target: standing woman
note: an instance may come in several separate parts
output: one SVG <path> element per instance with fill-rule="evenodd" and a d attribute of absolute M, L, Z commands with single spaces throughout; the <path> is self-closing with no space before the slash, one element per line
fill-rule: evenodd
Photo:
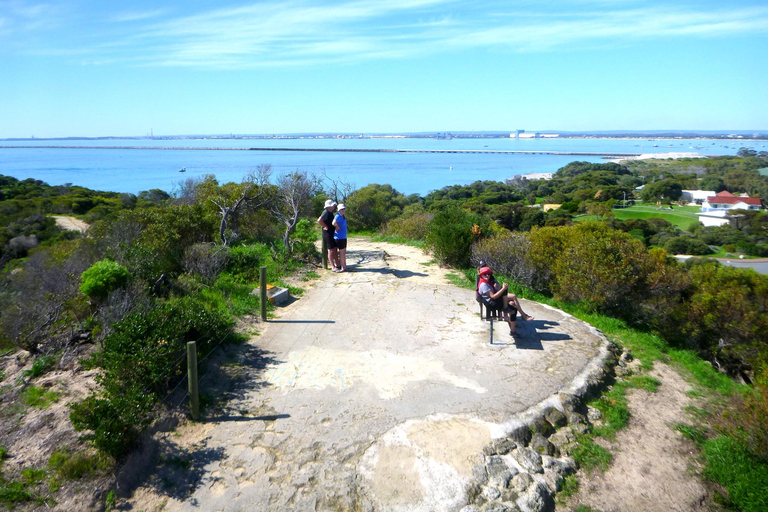
<path fill-rule="evenodd" d="M 347 271 L 346 259 L 347 237 L 347 223 L 345 215 L 345 204 L 338 204 L 338 211 L 333 221 L 333 224 L 335 228 L 334 237 L 336 246 L 338 250 L 340 268 L 339 272 L 343 272 Z"/>
<path fill-rule="evenodd" d="M 333 272 L 339 272 L 339 267 L 337 263 L 337 250 L 334 235 L 334 228 L 333 224 L 334 218 L 333 211 L 336 206 L 335 202 L 329 199 L 325 203 L 325 209 L 317 221 L 322 227 L 322 234 L 328 250 L 328 256 L 331 262 Z"/>

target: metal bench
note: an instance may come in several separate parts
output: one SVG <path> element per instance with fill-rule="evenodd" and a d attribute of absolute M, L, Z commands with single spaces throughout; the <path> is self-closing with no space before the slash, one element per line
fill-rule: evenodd
<path fill-rule="evenodd" d="M 493 324 L 494 320 L 503 320 L 502 310 L 498 309 L 492 309 L 487 306 L 482 300 L 481 296 L 476 292 L 476 301 L 478 302 L 480 309 L 480 316 L 481 320 L 490 322 L 490 344 L 493 345 Z"/>

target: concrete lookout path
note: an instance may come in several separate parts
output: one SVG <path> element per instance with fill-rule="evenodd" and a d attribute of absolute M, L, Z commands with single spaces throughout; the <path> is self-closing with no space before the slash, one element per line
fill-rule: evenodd
<path fill-rule="evenodd" d="M 557 394 L 580 386 L 605 353 L 606 339 L 588 325 L 560 311 L 525 300 L 522 305 L 536 320 L 518 323 L 519 339 L 510 337 L 505 322 L 495 322 L 494 345 L 489 345 L 489 325 L 480 320 L 473 291 L 453 286 L 429 256 L 414 248 L 351 238 L 348 253 L 349 273 L 323 273 L 299 300 L 278 309 L 277 318 L 256 326 L 260 334 L 249 342 L 270 356 L 269 364 L 252 374 L 260 383 L 229 404 L 233 417 L 206 419 L 198 428 L 198 446 L 220 454 L 203 467 L 202 476 L 186 496 L 166 498 L 154 509 L 168 511 L 458 511 L 467 504 L 466 490 L 484 461 L 483 449 L 519 423 L 519 415 Z M 131 510 L 148 509 L 147 489 L 138 489 Z"/>

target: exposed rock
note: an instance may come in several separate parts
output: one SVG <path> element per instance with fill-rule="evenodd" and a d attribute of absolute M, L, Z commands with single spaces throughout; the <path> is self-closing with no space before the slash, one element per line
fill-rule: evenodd
<path fill-rule="evenodd" d="M 561 393 L 557 395 L 559 399 L 564 411 L 574 411 L 578 410 L 581 406 L 581 402 L 580 398 L 572 394 Z"/>
<path fill-rule="evenodd" d="M 511 485 L 510 487 L 520 493 L 525 492 L 528 488 L 534 481 L 530 474 L 526 473 L 520 473 L 511 480 Z"/>
<path fill-rule="evenodd" d="M 545 419 L 552 425 L 555 429 L 560 428 L 566 425 L 568 421 L 566 415 L 560 411 L 554 408 L 549 408 L 551 409 L 546 410 L 544 414 Z"/>
<path fill-rule="evenodd" d="M 513 455 L 522 468 L 533 473 L 542 473 L 543 471 L 541 455 L 529 448 L 519 448 Z"/>
<path fill-rule="evenodd" d="M 523 510 L 529 510 L 532 512 L 549 512 L 554 511 L 554 500 L 551 492 L 548 487 L 544 483 L 536 481 L 517 501 L 518 506 Z"/>
<path fill-rule="evenodd" d="M 499 455 L 504 455 L 508 453 L 516 447 L 516 443 L 508 438 L 504 438 L 496 440 L 490 445 L 486 446 L 483 451 L 486 456 Z"/>
<path fill-rule="evenodd" d="M 563 476 L 552 470 L 545 470 L 544 477 L 545 482 L 550 491 L 553 493 L 559 492 L 562 488 L 562 485 L 564 480 Z"/>
<path fill-rule="evenodd" d="M 517 473 L 516 469 L 513 470 L 507 466 L 506 462 L 500 457 L 491 457 L 486 466 L 488 480 L 492 485 L 503 488 L 507 487 L 511 478 Z"/>
<path fill-rule="evenodd" d="M 481 510 L 478 506 L 474 505 L 467 505 L 460 510 L 460 512 L 481 512 Z"/>
<path fill-rule="evenodd" d="M 576 437 L 571 427 L 563 427 L 549 437 L 549 441 L 557 448 L 562 451 L 564 448 L 568 447 L 574 443 L 576 439 Z"/>
<path fill-rule="evenodd" d="M 501 493 L 498 488 L 492 486 L 488 486 L 483 489 L 482 495 L 487 501 L 495 500 L 500 497 Z"/>
<path fill-rule="evenodd" d="M 575 473 L 577 469 L 577 465 L 574 459 L 568 457 L 558 458 L 546 456 L 542 456 L 542 466 L 547 470 L 551 470 L 556 472 L 562 476 L 566 476 L 570 474 Z"/>
<path fill-rule="evenodd" d="M 602 415 L 601 411 L 596 408 L 591 406 L 587 406 L 587 417 L 590 422 L 594 422 L 599 420 L 602 419 Z"/>
<path fill-rule="evenodd" d="M 508 437 L 512 440 L 519 446 L 527 446 L 530 442 L 532 435 L 531 430 L 527 425 L 523 425 L 516 428 L 509 432 Z"/>
<path fill-rule="evenodd" d="M 531 443 L 530 447 L 539 454 L 551 456 L 555 454 L 556 447 L 541 434 L 537 432 L 533 437 Z"/>
<path fill-rule="evenodd" d="M 548 437 L 554 432 L 554 428 L 552 426 L 548 421 L 543 418 L 537 418 L 531 426 L 533 432 L 542 434 L 543 436 Z"/>
<path fill-rule="evenodd" d="M 501 495 L 500 497 L 501 501 L 514 503 L 519 497 L 519 492 L 511 488 L 506 488 L 501 490 Z M 515 505 L 515 509 L 517 508 Z"/>

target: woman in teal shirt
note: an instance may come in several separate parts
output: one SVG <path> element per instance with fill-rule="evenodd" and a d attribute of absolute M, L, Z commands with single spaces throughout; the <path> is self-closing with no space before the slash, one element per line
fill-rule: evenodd
<path fill-rule="evenodd" d="M 345 215 L 345 204 L 338 204 L 337 213 L 333 221 L 333 225 L 335 227 L 334 238 L 338 251 L 340 267 L 339 272 L 343 272 L 347 271 L 346 257 L 347 239 L 347 223 Z"/>

